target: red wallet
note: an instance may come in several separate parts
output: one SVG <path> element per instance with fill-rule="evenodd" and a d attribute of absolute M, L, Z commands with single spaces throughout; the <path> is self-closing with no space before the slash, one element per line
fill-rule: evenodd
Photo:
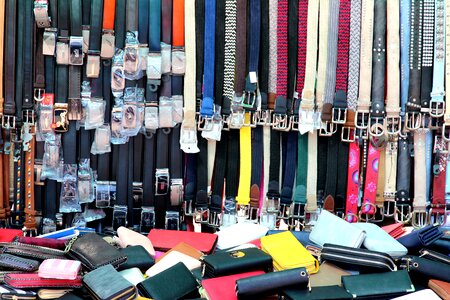
<path fill-rule="evenodd" d="M 394 223 L 396 224 L 386 225 L 388 226 L 384 226 L 381 228 L 385 231 L 395 239 L 399 238 L 401 236 L 405 233 L 405 230 L 402 223 Z"/>
<path fill-rule="evenodd" d="M 1 229 L 0 230 L 0 242 L 13 242 L 13 241 L 17 236 L 21 236 L 23 235 L 23 231 L 19 229 L 7 229 L 3 228 Z"/>
<path fill-rule="evenodd" d="M 238 279 L 250 277 L 265 274 L 263 271 L 252 271 L 254 272 L 249 272 L 214 278 L 203 280 L 201 284 L 205 290 L 208 295 L 208 300 L 237 300 L 236 289 L 236 282 Z"/>
<path fill-rule="evenodd" d="M 160 251 L 167 251 L 173 248 L 179 244 L 183 242 L 188 244 L 198 250 L 206 254 L 211 254 L 214 250 L 216 246 L 217 240 L 217 235 L 209 233 L 201 233 L 185 231 L 168 230 L 158 229 L 152 229 L 148 235 L 148 237 L 152 243 L 155 250 Z"/>
<path fill-rule="evenodd" d="M 12 273 L 14 274 L 7 274 L 4 279 L 4 282 L 9 285 L 16 288 L 82 288 L 82 277 L 80 276 L 73 280 L 61 279 L 52 279 L 42 278 L 36 273 L 24 273 L 18 274 Z"/>
<path fill-rule="evenodd" d="M 16 238 L 17 242 L 30 245 L 40 246 L 55 249 L 61 250 L 65 250 L 65 241 L 56 239 L 44 238 L 28 237 L 20 236 Z"/>

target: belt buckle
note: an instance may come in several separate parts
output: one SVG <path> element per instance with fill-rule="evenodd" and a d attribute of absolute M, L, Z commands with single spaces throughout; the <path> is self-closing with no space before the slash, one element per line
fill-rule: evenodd
<path fill-rule="evenodd" d="M 234 111 L 232 107 L 232 112 L 228 119 L 228 127 L 231 129 L 239 129 L 243 127 L 244 125 L 245 117 L 244 113 L 245 114 L 244 110 Z"/>
<path fill-rule="evenodd" d="M 395 208 L 394 220 L 398 223 L 406 224 L 410 222 L 412 218 L 412 209 L 410 205 L 399 205 L 397 204 Z"/>
<path fill-rule="evenodd" d="M 186 70 L 186 57 L 184 47 L 173 47 L 172 49 L 172 53 L 171 57 L 172 57 L 171 61 L 172 67 L 172 74 L 179 75 L 184 75 Z"/>
<path fill-rule="evenodd" d="M 342 126 L 341 137 L 341 141 L 344 142 L 352 143 L 353 142 L 356 140 L 356 129 L 353 127 L 348 127 L 344 126 L 343 128 Z"/>
<path fill-rule="evenodd" d="M 377 117 L 371 116 L 369 119 L 369 125 L 368 127 L 370 136 L 379 137 L 383 136 L 385 133 L 385 122 L 384 117 Z"/>
<path fill-rule="evenodd" d="M 347 112 L 347 108 L 343 108 L 333 107 L 332 110 L 332 123 L 337 124 L 345 124 L 346 122 Z"/>
<path fill-rule="evenodd" d="M 39 234 L 38 233 L 36 228 L 32 229 L 29 229 L 25 227 L 22 228 L 23 236 L 25 237 L 29 236 L 30 237 L 35 237 Z"/>
<path fill-rule="evenodd" d="M 146 104 L 144 110 L 144 125 L 146 129 L 147 130 L 151 131 L 155 130 L 159 128 L 159 111 L 157 106 L 147 103 Z"/>
<path fill-rule="evenodd" d="M 325 122 L 322 122 L 320 127 L 319 134 L 321 136 L 331 136 L 335 133 L 337 132 L 337 126 L 335 127 L 333 122 L 327 121 L 323 121 Z"/>
<path fill-rule="evenodd" d="M 291 116 L 290 117 L 291 130 L 295 131 L 299 131 L 300 127 L 299 119 L 299 115 L 297 114 L 295 114 Z"/>
<path fill-rule="evenodd" d="M 386 217 L 391 217 L 395 215 L 396 211 L 395 206 L 396 208 L 395 193 L 394 195 L 390 193 L 384 193 L 384 196 L 385 200 L 383 206 L 383 215 Z"/>
<path fill-rule="evenodd" d="M 374 203 L 367 202 L 362 204 L 358 214 L 359 220 L 366 222 L 372 222 L 374 219 L 375 221 L 375 216 L 377 209 L 376 205 L 372 204 Z M 373 213 L 369 213 L 370 209 L 368 212 L 363 213 L 362 208 L 365 207 L 371 207 L 374 209 Z M 371 215 L 371 217 L 368 216 Z"/>
<path fill-rule="evenodd" d="M 277 219 L 287 220 L 291 217 L 290 216 L 291 205 L 281 203 L 279 209 L 277 216 Z"/>
<path fill-rule="evenodd" d="M 208 226 L 210 226 L 214 228 L 219 228 L 222 224 L 222 212 L 218 211 L 214 211 L 208 210 Z"/>
<path fill-rule="evenodd" d="M 360 129 L 362 128 L 357 128 L 356 131 L 356 135 L 358 139 L 368 140 L 369 136 L 369 132 L 368 128 Z"/>
<path fill-rule="evenodd" d="M 34 110 L 23 110 L 22 113 L 22 123 L 27 123 L 31 125 L 34 125 L 35 123 L 35 115 Z"/>
<path fill-rule="evenodd" d="M 404 125 L 407 130 L 412 130 L 410 131 L 416 130 L 420 128 L 422 124 L 422 116 L 420 112 L 406 112 L 405 115 L 405 121 L 404 119 L 405 124 L 406 125 Z"/>
<path fill-rule="evenodd" d="M 155 228 L 155 211 L 154 207 L 151 207 L 143 206 L 141 211 L 140 228 L 140 233 L 144 234 L 148 234 L 149 233 L 151 229 Z"/>
<path fill-rule="evenodd" d="M 180 228 L 180 215 L 178 211 L 167 211 L 165 217 L 165 229 L 170 230 L 179 230 Z"/>
<path fill-rule="evenodd" d="M 450 126 L 450 124 L 448 124 L 444 123 L 442 126 L 442 137 L 446 142 L 450 142 L 450 130 L 447 130 L 448 126 Z"/>
<path fill-rule="evenodd" d="M 56 43 L 57 37 L 57 31 L 59 31 L 55 28 L 46 28 L 43 34 L 43 55 L 52 56 L 55 54 L 55 50 L 57 42 Z"/>
<path fill-rule="evenodd" d="M 360 111 L 356 110 L 355 115 L 355 127 L 359 129 L 363 130 L 368 128 L 370 122 L 369 115 L 370 114 L 369 111 Z"/>
<path fill-rule="evenodd" d="M 171 179 L 170 192 L 170 198 L 171 206 L 178 206 L 182 203 L 183 199 L 184 192 L 183 185 L 183 179 Z"/>
<path fill-rule="evenodd" d="M 389 136 L 390 135 L 396 135 L 400 133 L 401 127 L 401 119 L 399 115 L 395 115 L 397 116 L 386 116 L 385 119 L 386 130 Z"/>
<path fill-rule="evenodd" d="M 229 125 L 230 121 L 230 115 L 222 115 L 222 130 L 227 131 L 231 130 L 230 129 Z"/>
<path fill-rule="evenodd" d="M 14 129 L 16 126 L 16 117 L 11 115 L 2 115 L 2 128 L 7 129 Z"/>
<path fill-rule="evenodd" d="M 34 168 L 35 177 L 34 184 L 39 186 L 43 186 L 45 185 L 44 181 L 41 181 L 41 177 L 43 165 L 42 164 L 42 160 L 39 160 L 35 159 Z"/>
<path fill-rule="evenodd" d="M 193 127 L 181 126 L 180 135 L 180 142 L 182 150 L 189 153 L 195 153 L 199 151 L 198 149 L 197 142 L 197 132 L 195 127 Z"/>
<path fill-rule="evenodd" d="M 251 206 L 249 208 L 248 219 L 249 221 L 254 223 L 258 223 L 259 211 L 260 213 L 259 207 L 255 207 Z"/>
<path fill-rule="evenodd" d="M 260 224 L 270 229 L 274 229 L 276 228 L 277 214 L 277 213 L 266 211 L 263 210 L 260 215 Z"/>
<path fill-rule="evenodd" d="M 77 98 L 70 98 L 68 102 L 68 114 L 67 116 L 68 120 L 81 120 L 82 116 L 82 108 L 81 99 Z"/>
<path fill-rule="evenodd" d="M 193 204 L 193 200 L 184 200 L 182 204 L 182 209 L 184 213 L 185 216 L 194 216 L 195 213 Z"/>
<path fill-rule="evenodd" d="M 416 229 L 418 229 L 424 227 L 429 224 L 430 224 L 430 217 L 429 213 L 425 210 L 421 209 L 419 210 L 415 208 L 414 209 L 412 215 L 411 222 L 412 226 Z"/>
<path fill-rule="evenodd" d="M 429 215 L 430 224 L 433 224 L 438 223 L 440 227 L 441 226 L 445 225 L 447 221 L 447 217 L 450 212 L 449 208 L 450 204 L 446 204 L 442 205 L 444 209 L 444 213 L 443 214 L 438 211 L 433 211 L 433 208 L 440 208 L 441 205 L 435 205 L 431 204 L 431 208 L 430 208 L 428 213 Z"/>
<path fill-rule="evenodd" d="M 112 219 L 113 217 L 112 224 L 113 230 L 116 231 L 120 226 L 126 227 L 127 225 L 127 217 L 128 207 L 124 205 L 114 205 Z"/>
<path fill-rule="evenodd" d="M 209 216 L 208 215 L 209 211 L 207 207 L 197 207 L 195 208 L 194 219 L 195 223 L 206 224 L 208 224 L 209 220 Z"/>
<path fill-rule="evenodd" d="M 69 64 L 74 65 L 83 65 L 83 55 L 84 55 L 82 50 L 83 46 L 83 37 L 81 36 L 71 36 L 69 40 L 70 55 L 69 58 Z"/>
<path fill-rule="evenodd" d="M 169 173 L 169 169 L 167 168 L 164 168 L 160 169 L 156 169 L 155 176 L 156 181 L 155 184 L 155 196 L 163 195 L 167 195 L 169 190 L 169 182 L 170 178 Z"/>
<path fill-rule="evenodd" d="M 290 120 L 287 115 L 279 114 L 274 113 L 272 116 L 272 127 L 274 130 L 285 131 L 289 131 L 290 129 Z"/>
<path fill-rule="evenodd" d="M 249 219 L 250 213 L 250 205 L 248 204 L 238 204 L 237 209 L 237 217 L 243 219 Z"/>
<path fill-rule="evenodd" d="M 110 182 L 108 181 L 97 181 L 95 185 L 95 195 L 96 207 L 99 208 L 109 208 L 111 203 L 111 189 Z"/>
<path fill-rule="evenodd" d="M 89 50 L 88 53 L 86 69 L 86 76 L 89 78 L 98 78 L 100 73 L 100 55 L 99 51 L 95 51 Z"/>
<path fill-rule="evenodd" d="M 55 131 L 63 133 L 68 131 L 68 129 L 69 123 L 67 113 L 68 115 L 68 105 L 65 103 L 59 103 L 54 105 L 54 111 L 53 109 L 54 118 L 54 122 L 53 126 Z"/>
<path fill-rule="evenodd" d="M 296 203 L 294 203 L 291 207 L 289 215 L 288 224 L 291 227 L 296 227 L 299 223 L 303 228 L 306 217 L 306 204 Z"/>
<path fill-rule="evenodd" d="M 274 196 L 266 196 L 265 203 L 265 211 L 269 213 L 275 213 L 277 216 L 280 208 L 280 197 Z"/>
<path fill-rule="evenodd" d="M 55 232 L 57 228 L 56 223 L 53 219 L 47 218 L 43 218 L 42 224 L 43 222 L 42 230 L 42 234 L 46 234 L 48 233 Z"/>
<path fill-rule="evenodd" d="M 253 108 L 256 101 L 256 92 L 254 91 L 244 91 L 243 101 L 242 102 L 242 106 L 245 108 Z"/>
<path fill-rule="evenodd" d="M 40 28 L 45 28 L 50 27 L 50 18 L 48 14 L 48 1 L 46 0 L 35 0 L 34 3 L 34 13 L 37 27 Z"/>
<path fill-rule="evenodd" d="M 269 110 L 262 110 L 258 113 L 260 114 L 259 116 L 257 125 L 267 126 L 271 126 L 272 125 L 271 120 L 271 111 Z"/>
<path fill-rule="evenodd" d="M 211 116 L 204 116 L 200 115 L 198 116 L 197 129 L 199 131 L 211 131 L 213 128 L 213 117 Z"/>
<path fill-rule="evenodd" d="M 70 62 L 70 55 L 69 38 L 65 37 L 58 37 L 58 41 L 56 43 L 56 60 L 57 64 L 64 65 L 68 65 Z"/>
<path fill-rule="evenodd" d="M 104 28 L 101 41 L 101 47 L 100 54 L 101 58 L 109 59 L 113 57 L 114 56 L 115 42 L 114 30 L 105 30 Z"/>
<path fill-rule="evenodd" d="M 161 63 L 162 59 L 161 54 L 160 52 L 149 52 L 147 58 L 147 79 L 150 80 L 157 80 L 153 82 L 153 86 L 149 87 L 151 91 L 155 92 L 160 84 L 161 76 L 162 78 Z"/>
<path fill-rule="evenodd" d="M 434 93 L 432 91 L 431 96 L 432 100 L 431 98 L 429 105 L 429 113 L 432 118 L 439 118 L 443 116 L 444 116 L 445 110 L 445 103 L 443 99 L 444 99 L 445 94 L 444 92 Z M 432 98 L 437 97 L 434 99 Z"/>
<path fill-rule="evenodd" d="M 45 98 L 45 89 L 41 88 L 34 88 L 34 92 L 33 97 L 36 102 L 42 102 Z"/>

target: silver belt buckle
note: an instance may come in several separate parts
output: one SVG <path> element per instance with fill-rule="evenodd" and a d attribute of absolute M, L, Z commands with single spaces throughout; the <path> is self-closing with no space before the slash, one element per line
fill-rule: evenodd
<path fill-rule="evenodd" d="M 299 131 L 300 125 L 299 119 L 299 115 L 297 114 L 295 114 L 291 116 L 290 117 L 291 130 L 295 131 Z"/>
<path fill-rule="evenodd" d="M 380 137 L 384 135 L 385 133 L 385 121 L 384 117 L 375 117 L 371 116 L 369 120 L 369 127 L 368 127 L 370 135 L 376 137 Z"/>
<path fill-rule="evenodd" d="M 45 89 L 43 88 L 34 88 L 34 90 L 33 97 L 36 102 L 42 102 L 45 98 Z"/>
<path fill-rule="evenodd" d="M 182 209 L 185 216 L 194 216 L 195 212 L 193 205 L 193 200 L 184 200 L 182 204 Z"/>
<path fill-rule="evenodd" d="M 37 27 L 40 28 L 45 28 L 50 27 L 50 19 L 48 13 L 48 1 L 46 0 L 35 0 L 34 3 L 34 14 L 36 22 Z"/>
<path fill-rule="evenodd" d="M 335 124 L 345 124 L 346 122 L 347 112 L 347 108 L 341 108 L 333 107 L 332 110 L 332 122 Z"/>
<path fill-rule="evenodd" d="M 335 133 L 337 132 L 337 126 L 335 127 L 333 122 L 327 121 L 325 121 L 321 123 L 321 126 L 319 131 L 319 135 L 322 136 L 331 136 Z"/>
<path fill-rule="evenodd" d="M 180 135 L 180 142 L 181 148 L 184 152 L 189 153 L 198 153 L 199 151 L 197 144 L 197 131 L 195 127 L 193 127 L 181 126 Z"/>
<path fill-rule="evenodd" d="M 442 127 L 442 137 L 446 142 L 450 142 L 450 130 L 447 130 L 447 129 L 450 125 L 449 123 L 448 125 L 444 123 Z"/>
<path fill-rule="evenodd" d="M 357 110 L 355 114 L 355 127 L 363 130 L 368 128 L 370 122 L 369 115 L 369 111 L 359 111 Z"/>
<path fill-rule="evenodd" d="M 171 63 L 172 61 L 172 74 L 177 75 L 184 75 L 186 70 L 186 57 L 184 49 L 184 47 L 173 47 L 172 52 L 172 58 Z"/>
<path fill-rule="evenodd" d="M 245 91 L 244 94 L 243 98 L 242 105 L 244 108 L 253 108 L 256 101 L 256 91 Z"/>
<path fill-rule="evenodd" d="M 179 230 L 180 228 L 180 215 L 178 211 L 166 211 L 165 220 L 165 229 L 170 230 Z"/>
<path fill-rule="evenodd" d="M 405 224 L 409 222 L 412 218 L 412 210 L 410 205 L 396 205 L 394 217 L 396 223 L 401 223 Z"/>
<path fill-rule="evenodd" d="M 420 128 L 422 123 L 422 116 L 420 112 L 406 112 L 405 115 L 404 125 L 406 129 L 411 130 L 411 131 L 416 130 Z"/>
<path fill-rule="evenodd" d="M 170 192 L 170 198 L 171 206 L 178 206 L 182 203 L 184 194 L 183 183 L 183 179 L 171 179 Z"/>
<path fill-rule="evenodd" d="M 55 28 L 46 28 L 43 34 L 43 55 L 54 56 L 55 52 L 57 36 L 57 29 Z"/>
<path fill-rule="evenodd" d="M 195 209 L 194 218 L 194 222 L 197 223 L 204 224 L 208 224 L 209 220 L 209 215 L 208 217 L 209 209 L 208 211 L 207 207 L 198 207 L 196 208 Z"/>
<path fill-rule="evenodd" d="M 401 129 L 401 120 L 400 116 L 396 115 L 397 116 L 389 116 L 387 115 L 385 119 L 386 130 L 389 136 L 390 134 L 391 136 L 399 134 Z"/>
<path fill-rule="evenodd" d="M 97 51 L 88 51 L 87 63 L 86 70 L 86 74 L 88 78 L 98 78 L 100 73 L 100 53 Z"/>
<path fill-rule="evenodd" d="M 139 63 L 139 59 L 138 44 L 126 44 L 124 51 L 124 69 L 126 73 L 131 74 L 135 74 L 138 70 Z"/>
<path fill-rule="evenodd" d="M 291 208 L 290 205 L 286 204 L 280 204 L 280 207 L 278 212 L 277 219 L 279 219 L 288 220 L 290 216 L 290 212 Z"/>
<path fill-rule="evenodd" d="M 116 231 L 119 227 L 124 226 L 122 227 L 127 227 L 127 219 L 128 207 L 124 205 L 114 205 L 112 217 L 113 218 L 112 223 L 113 230 Z"/>
<path fill-rule="evenodd" d="M 102 38 L 101 43 L 100 57 L 105 59 L 109 59 L 113 57 L 114 56 L 115 42 L 114 30 L 103 30 Z"/>
<path fill-rule="evenodd" d="M 430 224 L 434 224 L 436 223 L 440 225 L 438 226 L 442 226 L 446 224 L 448 215 L 449 213 L 449 204 L 440 204 L 442 205 L 436 204 L 438 205 L 431 204 L 431 206 L 428 213 L 429 215 Z M 441 208 L 441 205 L 444 210 L 443 214 L 438 211 L 434 211 L 434 209 L 438 209 Z"/>
<path fill-rule="evenodd" d="M 70 54 L 69 63 L 72 65 L 83 65 L 83 55 L 84 55 L 82 50 L 83 46 L 83 37 L 73 36 L 71 36 L 69 40 Z"/>
<path fill-rule="evenodd" d="M 244 110 L 233 110 L 232 108 L 232 112 L 228 119 L 228 127 L 231 129 L 239 129 L 243 127 L 244 125 L 245 117 L 244 113 L 245 114 Z"/>
<path fill-rule="evenodd" d="M 163 168 L 161 169 L 156 169 L 155 175 L 156 179 L 155 186 L 155 194 L 156 196 L 161 195 L 167 195 L 169 191 L 169 182 L 170 178 L 169 173 L 169 169 L 167 168 Z"/>
<path fill-rule="evenodd" d="M 350 127 L 344 126 L 343 128 L 342 126 L 341 137 L 341 141 L 350 143 L 355 141 L 356 139 L 356 129 L 352 127 Z"/>
<path fill-rule="evenodd" d="M 443 92 L 432 92 L 431 95 L 431 99 L 429 105 L 429 113 L 431 117 L 435 118 L 439 118 L 443 116 L 445 112 L 445 101 L 444 103 L 445 92 L 441 91 Z"/>
<path fill-rule="evenodd" d="M 68 39 L 64 38 L 58 38 L 61 40 L 56 43 L 56 60 L 57 64 L 64 65 L 68 65 L 70 62 L 70 50 L 69 46 Z"/>
<path fill-rule="evenodd" d="M 197 128 L 198 131 L 211 131 L 213 128 L 213 117 L 199 115 L 198 117 Z"/>
<path fill-rule="evenodd" d="M 285 131 L 289 131 L 290 129 L 290 121 L 288 116 L 286 115 L 278 114 L 274 113 L 272 116 L 272 127 L 274 130 Z"/>
<path fill-rule="evenodd" d="M 247 204 L 247 205 L 238 204 L 237 211 L 237 217 L 240 218 L 245 219 L 249 219 L 250 209 L 250 205 Z"/>
<path fill-rule="evenodd" d="M 214 228 L 219 228 L 222 224 L 222 212 L 218 211 L 214 211 L 208 210 L 208 226 L 210 226 Z"/>
<path fill-rule="evenodd" d="M 161 80 L 161 53 L 159 52 L 149 52 L 147 58 L 147 79 L 152 80 Z M 156 86 L 156 89 L 150 89 L 155 92 L 157 88 Z"/>
<path fill-rule="evenodd" d="M 155 211 L 154 207 L 149 207 L 143 206 L 141 212 L 140 227 L 139 231 L 143 234 L 148 234 L 152 228 L 153 229 L 155 226 Z"/>

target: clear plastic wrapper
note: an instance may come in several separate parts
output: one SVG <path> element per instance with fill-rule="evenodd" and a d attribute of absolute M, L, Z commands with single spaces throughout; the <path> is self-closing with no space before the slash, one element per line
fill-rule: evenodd
<path fill-rule="evenodd" d="M 162 96 L 159 100 L 159 127 L 162 128 L 171 128 L 175 126 L 176 124 L 173 120 L 173 105 L 172 101 L 169 97 Z"/>
<path fill-rule="evenodd" d="M 79 203 L 89 203 L 94 201 L 94 183 L 92 171 L 90 167 L 90 159 L 80 159 L 78 171 L 78 185 Z"/>
<path fill-rule="evenodd" d="M 60 203 L 59 212 L 64 213 L 81 212 L 81 206 L 79 202 L 79 199 L 77 183 L 77 164 L 64 164 L 63 181 L 61 185 Z"/>
<path fill-rule="evenodd" d="M 85 130 L 89 130 L 97 128 L 103 125 L 104 123 L 105 110 L 106 106 L 106 102 L 101 98 L 91 98 L 91 100 L 87 103 L 86 110 L 85 121 L 85 125 L 84 123 Z"/>
<path fill-rule="evenodd" d="M 137 32 L 132 32 L 128 31 L 126 35 L 126 43 L 124 51 L 124 74 L 126 79 L 131 80 L 137 80 L 143 77 L 143 73 L 142 68 L 139 66 L 147 61 L 141 62 L 139 54 L 139 43 L 137 39 Z"/>
<path fill-rule="evenodd" d="M 48 179 L 60 181 L 62 180 L 62 170 L 63 160 L 61 140 L 61 135 L 57 134 L 48 134 L 45 139 L 43 161 L 42 168 L 41 179 Z"/>
<path fill-rule="evenodd" d="M 117 49 L 112 61 L 111 78 L 111 89 L 114 96 L 115 97 L 119 97 L 123 96 L 123 90 L 125 89 L 125 85 L 124 62 L 124 51 L 120 49 Z"/>
<path fill-rule="evenodd" d="M 102 219 L 106 217 L 106 216 L 105 212 L 101 209 L 86 209 L 83 214 L 84 219 L 86 222 L 90 222 Z"/>
<path fill-rule="evenodd" d="M 182 123 L 183 119 L 183 96 L 181 95 L 175 95 L 173 96 L 172 97 L 172 102 L 173 108 L 172 113 L 173 123 L 174 121 L 177 125 L 178 124 Z"/>
<path fill-rule="evenodd" d="M 111 143 L 114 144 L 124 144 L 129 141 L 128 140 L 128 136 L 123 135 L 121 131 L 122 129 L 122 119 L 123 115 L 121 106 L 115 106 L 112 111 L 111 118 Z"/>
<path fill-rule="evenodd" d="M 91 148 L 91 153 L 94 154 L 102 154 L 111 152 L 111 129 L 109 125 L 110 124 L 104 124 L 96 129 L 94 139 L 94 141 Z"/>

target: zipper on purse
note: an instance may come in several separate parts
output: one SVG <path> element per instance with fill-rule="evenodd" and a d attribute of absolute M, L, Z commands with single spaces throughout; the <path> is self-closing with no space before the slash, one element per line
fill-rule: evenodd
<path fill-rule="evenodd" d="M 422 254 L 418 257 L 424 257 L 429 256 L 435 258 L 437 261 L 445 263 L 450 264 L 450 259 L 447 257 L 443 255 L 438 255 L 438 253 L 424 249 L 423 249 L 419 252 Z"/>
<path fill-rule="evenodd" d="M 393 265 L 394 267 L 393 269 L 389 264 L 377 261 L 368 260 L 352 257 L 342 256 L 335 254 L 329 253 L 324 254 L 327 255 L 338 258 L 350 260 L 348 261 L 357 261 L 374 264 L 382 265 L 388 267 L 389 270 L 393 271 L 397 271 L 397 268 L 395 264 Z"/>
<path fill-rule="evenodd" d="M 349 249 L 344 249 L 336 247 L 328 246 L 327 245 L 326 249 L 330 249 L 335 250 L 339 252 L 347 252 L 354 253 L 358 255 L 365 255 L 382 258 L 383 260 L 388 261 L 394 266 L 396 266 L 395 265 L 394 261 L 389 258 L 388 256 L 376 253 L 370 252 L 361 253 L 360 251 Z"/>

